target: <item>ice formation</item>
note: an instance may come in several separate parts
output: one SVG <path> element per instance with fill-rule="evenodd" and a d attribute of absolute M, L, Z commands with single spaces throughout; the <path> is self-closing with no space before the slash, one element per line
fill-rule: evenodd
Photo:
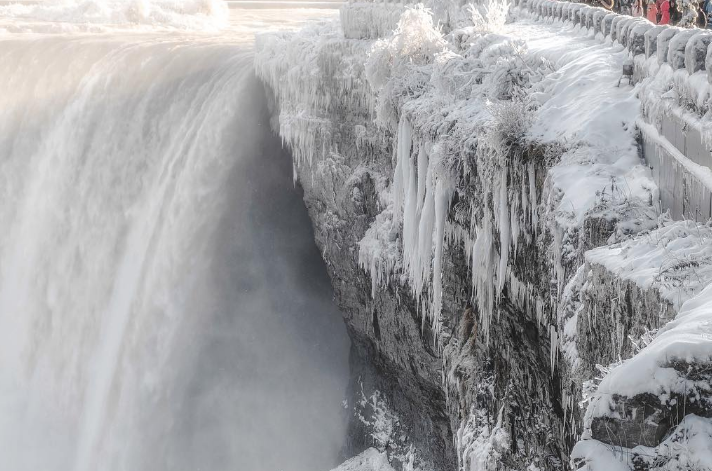
<path fill-rule="evenodd" d="M 561 411 L 557 440 L 576 442 L 584 430 L 579 400 L 588 397 L 590 415 L 611 405 L 595 394 L 615 385 L 617 395 L 696 387 L 661 362 L 665 355 L 697 364 L 705 362 L 706 290 L 709 280 L 708 228 L 691 222 L 673 223 L 660 215 L 659 177 L 640 158 L 639 136 L 654 141 L 697 180 L 683 186 L 691 201 L 703 201 L 712 175 L 702 164 L 690 161 L 660 128 L 671 115 L 710 142 L 706 117 L 710 100 L 703 50 L 711 43 L 705 35 L 662 32 L 651 42 L 652 29 L 642 22 L 578 4 L 533 0 L 510 7 L 493 1 L 470 8 L 432 3 L 426 6 L 351 3 L 342 12 L 343 39 L 336 24 L 322 25 L 293 39 L 269 37 L 259 46 L 256 68 L 279 100 L 281 134 L 293 149 L 297 165 L 309 167 L 337 150 L 334 136 L 345 116 L 361 118 L 354 140 L 370 173 L 384 183 L 378 191 L 378 207 L 358 245 L 358 263 L 369 275 L 372 300 L 408 292 L 423 322 L 428 321 L 443 361 L 442 379 L 448 405 L 458 412 L 456 445 L 460 465 L 486 467 L 517 440 L 498 420 L 481 421 L 482 408 L 462 400 L 476 386 L 468 375 L 479 368 L 465 352 L 489 348 L 492 334 L 514 310 L 533 326 L 548 355 L 543 368 L 559 390 L 540 392 L 543 404 L 555 400 Z M 345 113 L 321 85 L 336 81 L 356 106 L 356 113 Z M 447 281 L 463 255 L 468 285 L 461 293 L 449 293 Z M 617 462 L 608 445 L 590 445 L 584 455 Z M 622 66 L 634 59 L 636 83 L 617 86 Z M 591 354 L 611 357 L 598 380 Z M 645 392 L 642 379 L 661 371 Z M 506 363 L 517 352 L 505 351 L 500 354 Z M 638 317 L 626 320 L 618 323 L 629 309 Z M 462 333 L 454 334 L 453 319 L 459 320 Z M 466 314 L 452 312 L 464 303 Z M 542 462 L 526 464 L 533 470 Z M 295 128 L 294 119 L 306 121 Z"/>

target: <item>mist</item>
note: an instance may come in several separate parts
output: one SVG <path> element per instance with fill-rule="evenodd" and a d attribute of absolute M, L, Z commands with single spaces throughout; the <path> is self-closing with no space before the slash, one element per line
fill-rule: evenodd
<path fill-rule="evenodd" d="M 332 300 L 332 291 L 324 264 L 314 242 L 311 223 L 301 198 L 301 193 L 292 183 L 291 157 L 283 150 L 279 139 L 270 131 L 262 87 L 252 78 L 246 91 L 254 100 L 241 110 L 244 119 L 240 127 L 251 138 L 252 150 L 241 158 L 230 172 L 228 205 L 221 218 L 211 258 L 210 278 L 206 282 L 205 305 L 210 306 L 210 320 L 198 327 L 195 333 L 193 361 L 185 365 L 183 393 L 177 406 L 181 439 L 173 442 L 178 447 L 167 455 L 177 457 L 176 469 L 227 469 L 272 470 L 314 471 L 337 465 L 338 452 L 344 440 L 346 411 L 342 409 L 341 420 L 335 420 L 334 409 L 344 400 L 348 369 L 348 341 L 340 315 Z"/>

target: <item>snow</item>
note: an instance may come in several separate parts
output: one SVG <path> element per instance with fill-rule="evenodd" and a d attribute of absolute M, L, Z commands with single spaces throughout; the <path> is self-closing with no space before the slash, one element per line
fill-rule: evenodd
<path fill-rule="evenodd" d="M 394 427 L 398 421 L 397 417 L 391 412 L 381 394 L 377 389 L 367 398 L 361 383 L 361 397 L 359 401 L 357 412 L 359 420 L 369 431 L 374 444 L 380 449 L 385 449 L 392 440 L 394 432 Z"/>
<path fill-rule="evenodd" d="M 540 105 L 529 133 L 533 140 L 548 143 L 563 143 L 566 149 L 560 161 L 550 172 L 553 185 L 563 192 L 558 205 L 558 219 L 559 224 L 580 226 L 586 216 L 599 202 L 601 190 L 612 183 L 625 190 L 625 198 L 629 200 L 648 201 L 655 186 L 649 173 L 640 160 L 636 143 L 635 121 L 641 111 L 634 88 L 617 85 L 623 63 L 627 58 L 627 53 L 620 45 L 609 46 L 592 39 L 576 35 L 568 24 L 558 30 L 552 30 L 526 40 L 529 51 L 552 63 L 555 71 L 533 86 L 533 94 Z M 516 22 L 516 27 L 523 23 L 525 33 L 528 27 L 538 31 L 524 22 Z"/>
<path fill-rule="evenodd" d="M 381 452 L 377 449 L 372 447 L 367 449 L 358 455 L 346 461 L 330 471 L 394 471 L 390 465 L 385 452 Z"/>
<path fill-rule="evenodd" d="M 681 423 L 677 426 L 672 434 L 653 450 L 638 447 L 639 454 L 668 458 L 666 465 L 668 469 L 712 469 L 712 449 L 710 445 L 712 441 L 712 419 L 704 418 L 691 414 L 684 417 Z"/>
<path fill-rule="evenodd" d="M 656 188 L 638 156 L 634 126 L 639 111 L 633 90 L 615 87 L 625 54 L 618 49 L 612 54 L 610 47 L 576 36 L 560 41 L 560 31 L 553 29 L 542 34 L 542 26 L 518 21 L 506 31 L 510 34 L 526 37 L 526 45 L 504 36 L 469 33 L 465 30 L 451 34 L 465 51 L 462 56 L 452 51 L 437 54 L 431 66 L 427 59 L 419 59 L 418 64 L 426 64 L 433 88 L 441 93 L 422 92 L 400 105 L 402 112 L 398 129 L 407 133 L 404 137 L 406 149 L 414 132 L 420 135 L 437 135 L 443 124 L 443 104 L 451 115 L 446 119 L 456 125 L 440 148 L 457 148 L 469 136 L 481 134 L 489 122 L 496 133 L 487 133 L 488 147 L 496 152 L 503 138 L 531 128 L 527 138 L 537 142 L 560 145 L 570 148 L 549 173 L 560 199 L 556 208 L 557 221 L 567 226 L 580 226 L 587 215 L 601 204 L 601 195 L 607 187 L 624 188 L 616 196 L 615 203 L 627 201 L 645 205 Z M 484 180 L 485 193 L 495 194 L 491 230 L 485 222 L 476 229 L 478 241 L 474 242 L 473 259 L 473 284 L 484 325 L 488 325 L 494 302 L 504 288 L 511 247 L 515 248 L 524 223 L 516 215 L 521 207 L 531 210 L 531 222 L 536 231 L 539 218 L 536 200 L 533 163 L 528 166 L 529 194 L 518 194 L 514 199 L 508 185 L 508 165 L 501 165 L 498 176 Z M 407 266 L 418 268 L 409 277 L 416 282 L 415 292 L 421 295 L 427 275 L 423 267 L 429 264 L 429 250 L 414 251 L 413 205 L 405 204 L 403 251 Z M 528 122 L 526 110 L 511 104 L 507 106 L 491 99 L 515 93 L 522 67 L 529 68 L 532 87 L 526 92 L 540 103 L 532 123 Z M 395 179 L 397 212 L 410 193 L 404 181 L 413 181 L 415 162 L 401 160 L 401 132 L 398 132 L 399 156 Z M 387 89 L 389 73 L 368 75 L 375 89 L 385 90 L 393 96 L 400 97 L 399 88 Z M 483 68 L 492 72 L 483 74 L 482 86 L 458 80 L 460 76 L 472 75 Z M 380 122 L 392 119 L 391 109 L 399 107 L 390 100 L 391 106 L 377 108 L 390 112 Z M 494 253 L 490 231 L 499 239 L 500 253 Z M 421 88 L 410 81 L 400 88 Z M 409 125 L 403 130 L 403 116 L 407 116 Z M 584 82 L 588 85 L 578 90 L 576 84 Z M 537 82 L 537 74 L 543 74 L 543 79 Z M 436 271 L 434 286 L 438 292 Z M 481 98 L 487 103 L 483 110 Z"/>
<path fill-rule="evenodd" d="M 431 63 L 437 54 L 445 50 L 446 44 L 441 32 L 435 28 L 431 11 L 420 4 L 414 7 L 408 7 L 402 14 L 397 27 L 391 36 L 377 41 L 372 45 L 365 65 L 367 80 L 378 97 L 378 106 L 377 121 L 382 127 L 391 128 L 395 125 L 397 104 L 396 85 L 402 87 L 417 86 L 418 77 L 412 76 L 412 67 Z"/>
<path fill-rule="evenodd" d="M 587 252 L 585 256 L 587 262 L 603 266 L 618 278 L 631 281 L 644 290 L 653 288 L 659 291 L 661 296 L 679 310 L 684 303 L 702 291 L 712 280 L 712 229 L 708 226 L 699 225 L 691 221 L 666 221 L 662 227 L 617 244 L 601 247 Z"/>
<path fill-rule="evenodd" d="M 579 471 L 631 471 L 631 469 L 624 461 L 624 457 L 619 456 L 625 453 L 596 440 L 585 440 L 577 442 L 573 450 L 571 456 L 573 460 L 581 460 L 581 465 L 576 469 Z"/>

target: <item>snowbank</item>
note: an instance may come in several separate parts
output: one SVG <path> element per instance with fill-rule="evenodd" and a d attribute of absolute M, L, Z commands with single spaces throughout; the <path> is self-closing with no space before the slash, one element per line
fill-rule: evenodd
<path fill-rule="evenodd" d="M 586 261 L 592 264 L 602 265 L 618 278 L 632 281 L 643 289 L 654 288 L 678 310 L 687 301 L 696 295 L 712 281 L 712 229 L 707 226 L 702 226 L 690 221 L 666 222 L 656 230 L 644 233 L 635 238 L 616 244 L 595 249 L 586 253 Z"/>
<path fill-rule="evenodd" d="M 712 284 L 699 294 L 683 304 L 676 319 L 663 327 L 653 341 L 636 355 L 610 371 L 599 385 L 593 405 L 588 412 L 599 417 L 610 412 L 609 402 L 613 394 L 629 397 L 649 392 L 659 397 L 663 402 L 673 399 L 671 393 L 688 396 L 699 390 L 700 394 L 712 394 L 712 386 L 709 382 L 709 378 L 703 377 L 699 380 L 692 373 L 691 365 L 703 366 L 712 362 Z"/>

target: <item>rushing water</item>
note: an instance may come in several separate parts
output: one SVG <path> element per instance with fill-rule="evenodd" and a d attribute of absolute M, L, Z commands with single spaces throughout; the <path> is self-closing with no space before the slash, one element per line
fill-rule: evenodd
<path fill-rule="evenodd" d="M 180 4 L 114 0 L 0 8 L 0 451 L 3 469 L 17 471 L 190 470 L 288 471 L 328 469 L 335 461 L 344 436 L 342 401 L 346 380 L 347 340 L 299 193 L 291 186 L 291 165 L 269 128 L 262 89 L 252 74 L 251 37 L 256 30 L 294 26 L 332 12 L 226 12 L 219 3 L 204 1 Z"/>

